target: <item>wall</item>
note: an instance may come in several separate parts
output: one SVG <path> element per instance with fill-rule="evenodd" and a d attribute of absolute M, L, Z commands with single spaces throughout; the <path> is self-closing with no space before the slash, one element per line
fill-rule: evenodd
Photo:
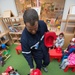
<path fill-rule="evenodd" d="M 0 14 L 2 15 L 5 10 L 11 10 L 15 16 L 18 16 L 17 10 L 16 9 L 15 0 L 0 0 Z M 3 25 L 1 25 L 0 23 L 0 29 L 3 33 L 4 29 Z"/>
<path fill-rule="evenodd" d="M 1 15 L 5 10 L 11 10 L 15 16 L 18 16 L 17 10 L 16 9 L 15 0 L 0 0 L 0 9 L 1 13 L 0 11 Z"/>
<path fill-rule="evenodd" d="M 69 8 L 71 5 L 75 5 L 75 0 L 65 0 L 65 4 L 64 9 L 62 20 L 66 20 L 67 14 L 68 14 Z M 64 31 L 65 23 L 61 23 L 61 29 L 59 30 Z"/>

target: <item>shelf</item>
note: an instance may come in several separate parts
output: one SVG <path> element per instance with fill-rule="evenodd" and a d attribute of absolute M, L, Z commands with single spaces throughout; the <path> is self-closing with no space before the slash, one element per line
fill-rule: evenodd
<path fill-rule="evenodd" d="M 20 42 L 16 42 L 13 44 L 21 45 L 21 43 Z"/>
<path fill-rule="evenodd" d="M 17 42 L 20 43 L 20 40 L 22 32 L 25 27 L 25 25 L 23 21 L 23 17 L 21 16 L 19 17 L 11 17 L 7 18 L 10 19 L 4 22 L 6 22 L 6 26 L 9 31 L 10 29 L 9 34 L 13 43 Z M 11 28 L 8 28 L 9 24 L 10 25 Z M 14 32 L 12 32 L 13 29 Z M 8 23 L 12 23 L 10 24 Z M 16 29 L 16 33 L 15 31 Z"/>
<path fill-rule="evenodd" d="M 8 39 L 2 42 L 4 43 L 5 44 L 10 40 Z"/>
<path fill-rule="evenodd" d="M 67 27 L 75 27 L 75 25 L 67 25 Z"/>
<path fill-rule="evenodd" d="M 25 25 L 16 25 L 18 26 L 14 25 L 12 26 L 17 27 L 25 27 Z"/>
<path fill-rule="evenodd" d="M 68 22 L 75 22 L 75 20 L 68 20 Z M 67 20 L 61 20 L 61 22 L 67 22 Z"/>
<path fill-rule="evenodd" d="M 68 14 L 68 16 L 70 16 L 75 17 L 75 15 L 73 14 Z"/>
<path fill-rule="evenodd" d="M 9 34 L 16 34 L 14 35 L 18 34 L 22 34 L 22 32 L 9 32 Z"/>
<path fill-rule="evenodd" d="M 21 38 L 18 38 L 18 40 L 21 40 Z"/>
<path fill-rule="evenodd" d="M 18 38 L 16 37 L 11 38 L 14 40 L 18 40 Z"/>
<path fill-rule="evenodd" d="M 9 31 L 4 31 L 6 32 L 2 32 L 0 35 L 0 38 L 9 33 Z"/>

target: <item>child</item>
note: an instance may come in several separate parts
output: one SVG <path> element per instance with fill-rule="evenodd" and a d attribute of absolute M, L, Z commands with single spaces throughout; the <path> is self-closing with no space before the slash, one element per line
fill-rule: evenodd
<path fill-rule="evenodd" d="M 64 44 L 64 34 L 62 33 L 60 33 L 57 38 L 55 42 L 55 47 L 57 48 L 58 47 L 62 47 Z"/>
<path fill-rule="evenodd" d="M 9 73 L 9 75 L 20 75 L 17 71 L 17 70 L 12 69 Z"/>
<path fill-rule="evenodd" d="M 61 69 L 65 69 L 67 65 L 75 65 L 75 48 L 74 50 L 68 57 L 68 58 L 63 60 L 60 66 Z"/>
<path fill-rule="evenodd" d="M 71 40 L 69 45 L 68 48 L 67 48 L 64 50 L 62 60 L 68 57 L 70 53 L 72 53 L 75 49 L 75 38 L 71 38 L 73 39 Z"/>
<path fill-rule="evenodd" d="M 71 38 L 73 39 L 71 40 L 69 45 L 67 49 L 64 50 L 64 53 L 69 53 L 70 51 L 70 54 L 73 50 L 73 47 L 75 50 L 75 38 Z"/>

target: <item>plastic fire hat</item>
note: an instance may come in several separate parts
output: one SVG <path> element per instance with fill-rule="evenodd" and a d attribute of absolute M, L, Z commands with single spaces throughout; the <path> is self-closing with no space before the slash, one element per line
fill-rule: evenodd
<path fill-rule="evenodd" d="M 75 43 L 75 38 L 71 38 L 73 39 L 70 41 Z"/>
<path fill-rule="evenodd" d="M 44 42 L 46 47 L 52 47 L 53 45 L 54 40 L 56 40 L 56 33 L 54 32 L 46 32 L 44 36 Z"/>
<path fill-rule="evenodd" d="M 42 75 L 41 71 L 38 69 L 36 69 L 32 71 L 30 75 Z"/>

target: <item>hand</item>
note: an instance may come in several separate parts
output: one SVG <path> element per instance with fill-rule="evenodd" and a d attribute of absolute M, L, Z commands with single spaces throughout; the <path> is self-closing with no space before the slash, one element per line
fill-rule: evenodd
<path fill-rule="evenodd" d="M 30 71 L 30 73 L 35 69 L 31 68 Z"/>
<path fill-rule="evenodd" d="M 64 50 L 64 52 L 69 52 L 66 50 Z"/>
<path fill-rule="evenodd" d="M 63 51 L 66 52 L 66 49 Z"/>

